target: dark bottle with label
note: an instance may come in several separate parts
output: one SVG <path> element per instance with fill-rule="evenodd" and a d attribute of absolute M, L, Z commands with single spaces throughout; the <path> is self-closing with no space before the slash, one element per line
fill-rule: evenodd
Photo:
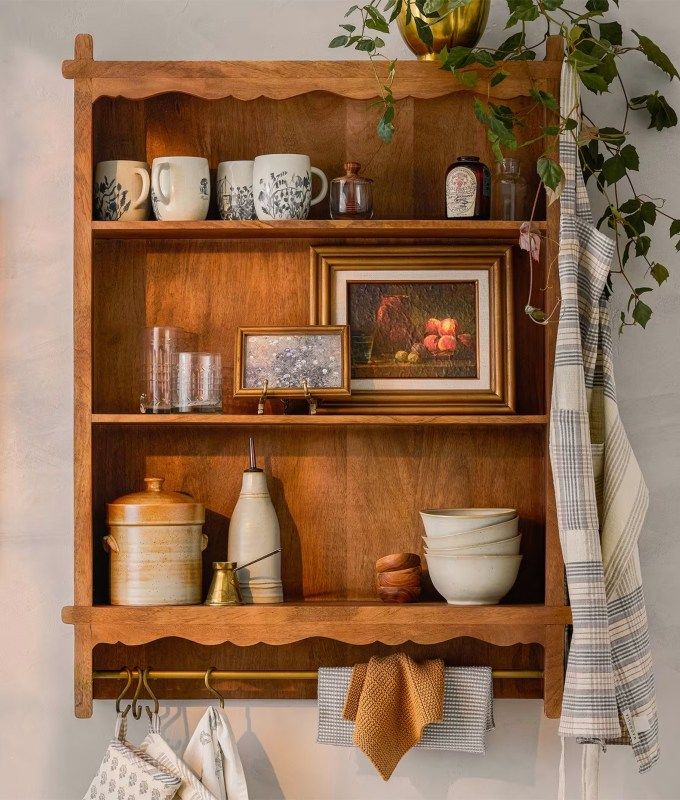
<path fill-rule="evenodd" d="M 488 220 L 490 216 L 491 198 L 491 174 L 489 168 L 475 156 L 460 156 L 447 170 L 445 189 L 446 217 L 452 219 Z"/>

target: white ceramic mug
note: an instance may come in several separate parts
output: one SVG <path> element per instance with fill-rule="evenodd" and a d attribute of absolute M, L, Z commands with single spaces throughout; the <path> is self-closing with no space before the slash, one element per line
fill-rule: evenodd
<path fill-rule="evenodd" d="M 166 221 L 197 220 L 205 220 L 207 216 L 210 196 L 210 180 L 208 159 L 200 157 L 171 156 L 153 159 L 151 174 L 151 195 L 154 213 L 157 219 Z"/>
<path fill-rule="evenodd" d="M 94 196 L 94 216 L 96 220 L 108 221 L 127 220 L 145 220 L 150 218 L 150 206 L 149 199 L 150 181 L 148 164 L 140 161 L 124 160 L 111 160 L 97 163 L 95 171 Z"/>
<path fill-rule="evenodd" d="M 296 154 L 270 154 L 256 157 L 253 170 L 253 188 L 255 211 L 259 220 L 286 219 L 306 219 L 309 214 L 310 206 L 321 202 L 326 196 L 328 189 L 328 182 L 324 173 L 316 167 L 312 167 L 308 156 Z M 316 174 L 321 181 L 321 189 L 315 197 L 311 198 L 312 174 Z"/>
<path fill-rule="evenodd" d="M 219 163 L 217 171 L 217 201 L 220 218 L 227 220 L 245 220 L 256 219 L 253 195 L 253 161 L 239 160 L 235 161 L 226 161 Z"/>

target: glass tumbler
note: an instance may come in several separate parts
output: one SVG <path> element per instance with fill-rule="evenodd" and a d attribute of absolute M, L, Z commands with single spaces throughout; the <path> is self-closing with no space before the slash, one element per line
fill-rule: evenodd
<path fill-rule="evenodd" d="M 493 218 L 501 220 L 524 220 L 527 216 L 526 202 L 527 198 L 527 183 L 522 175 L 519 161 L 514 158 L 506 158 L 497 164 L 497 172 L 494 178 L 492 192 Z"/>
<path fill-rule="evenodd" d="M 178 412 L 183 413 L 213 413 L 222 411 L 222 375 L 221 354 L 217 353 L 197 352 L 179 352 L 178 357 Z"/>
<path fill-rule="evenodd" d="M 146 329 L 145 336 L 143 367 L 143 392 L 140 399 L 140 409 L 142 413 L 170 413 L 176 410 L 178 398 L 177 393 L 177 385 L 178 355 L 180 351 L 191 349 L 194 345 L 195 335 L 179 327 L 167 326 L 154 326 Z"/>

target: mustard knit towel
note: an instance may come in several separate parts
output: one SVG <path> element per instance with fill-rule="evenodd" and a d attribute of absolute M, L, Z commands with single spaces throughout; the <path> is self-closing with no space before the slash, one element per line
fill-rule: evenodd
<path fill-rule="evenodd" d="M 384 780 L 388 780 L 404 754 L 420 741 L 425 725 L 441 721 L 443 714 L 444 664 L 441 659 L 427 661 L 419 665 L 402 652 L 382 658 L 373 656 L 368 664 L 359 664 L 354 667 L 343 712 L 344 719 L 355 721 L 354 742 L 369 758 Z"/>

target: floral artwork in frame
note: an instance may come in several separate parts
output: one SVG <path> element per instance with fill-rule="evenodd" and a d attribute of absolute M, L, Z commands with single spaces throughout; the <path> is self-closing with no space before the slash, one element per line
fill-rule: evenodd
<path fill-rule="evenodd" d="M 239 328 L 237 333 L 234 396 L 260 396 L 266 386 L 267 396 L 292 398 L 305 396 L 305 388 L 316 397 L 348 397 L 350 393 L 349 384 L 349 369 L 350 365 L 348 328 L 344 326 L 308 326 L 304 327 L 254 328 Z"/>
<path fill-rule="evenodd" d="M 514 368 L 512 278 L 512 248 L 506 244 L 483 245 L 427 245 L 318 247 L 312 249 L 312 322 L 316 324 L 349 324 L 351 341 L 351 399 L 331 404 L 336 413 L 414 414 L 512 413 L 514 409 Z"/>

